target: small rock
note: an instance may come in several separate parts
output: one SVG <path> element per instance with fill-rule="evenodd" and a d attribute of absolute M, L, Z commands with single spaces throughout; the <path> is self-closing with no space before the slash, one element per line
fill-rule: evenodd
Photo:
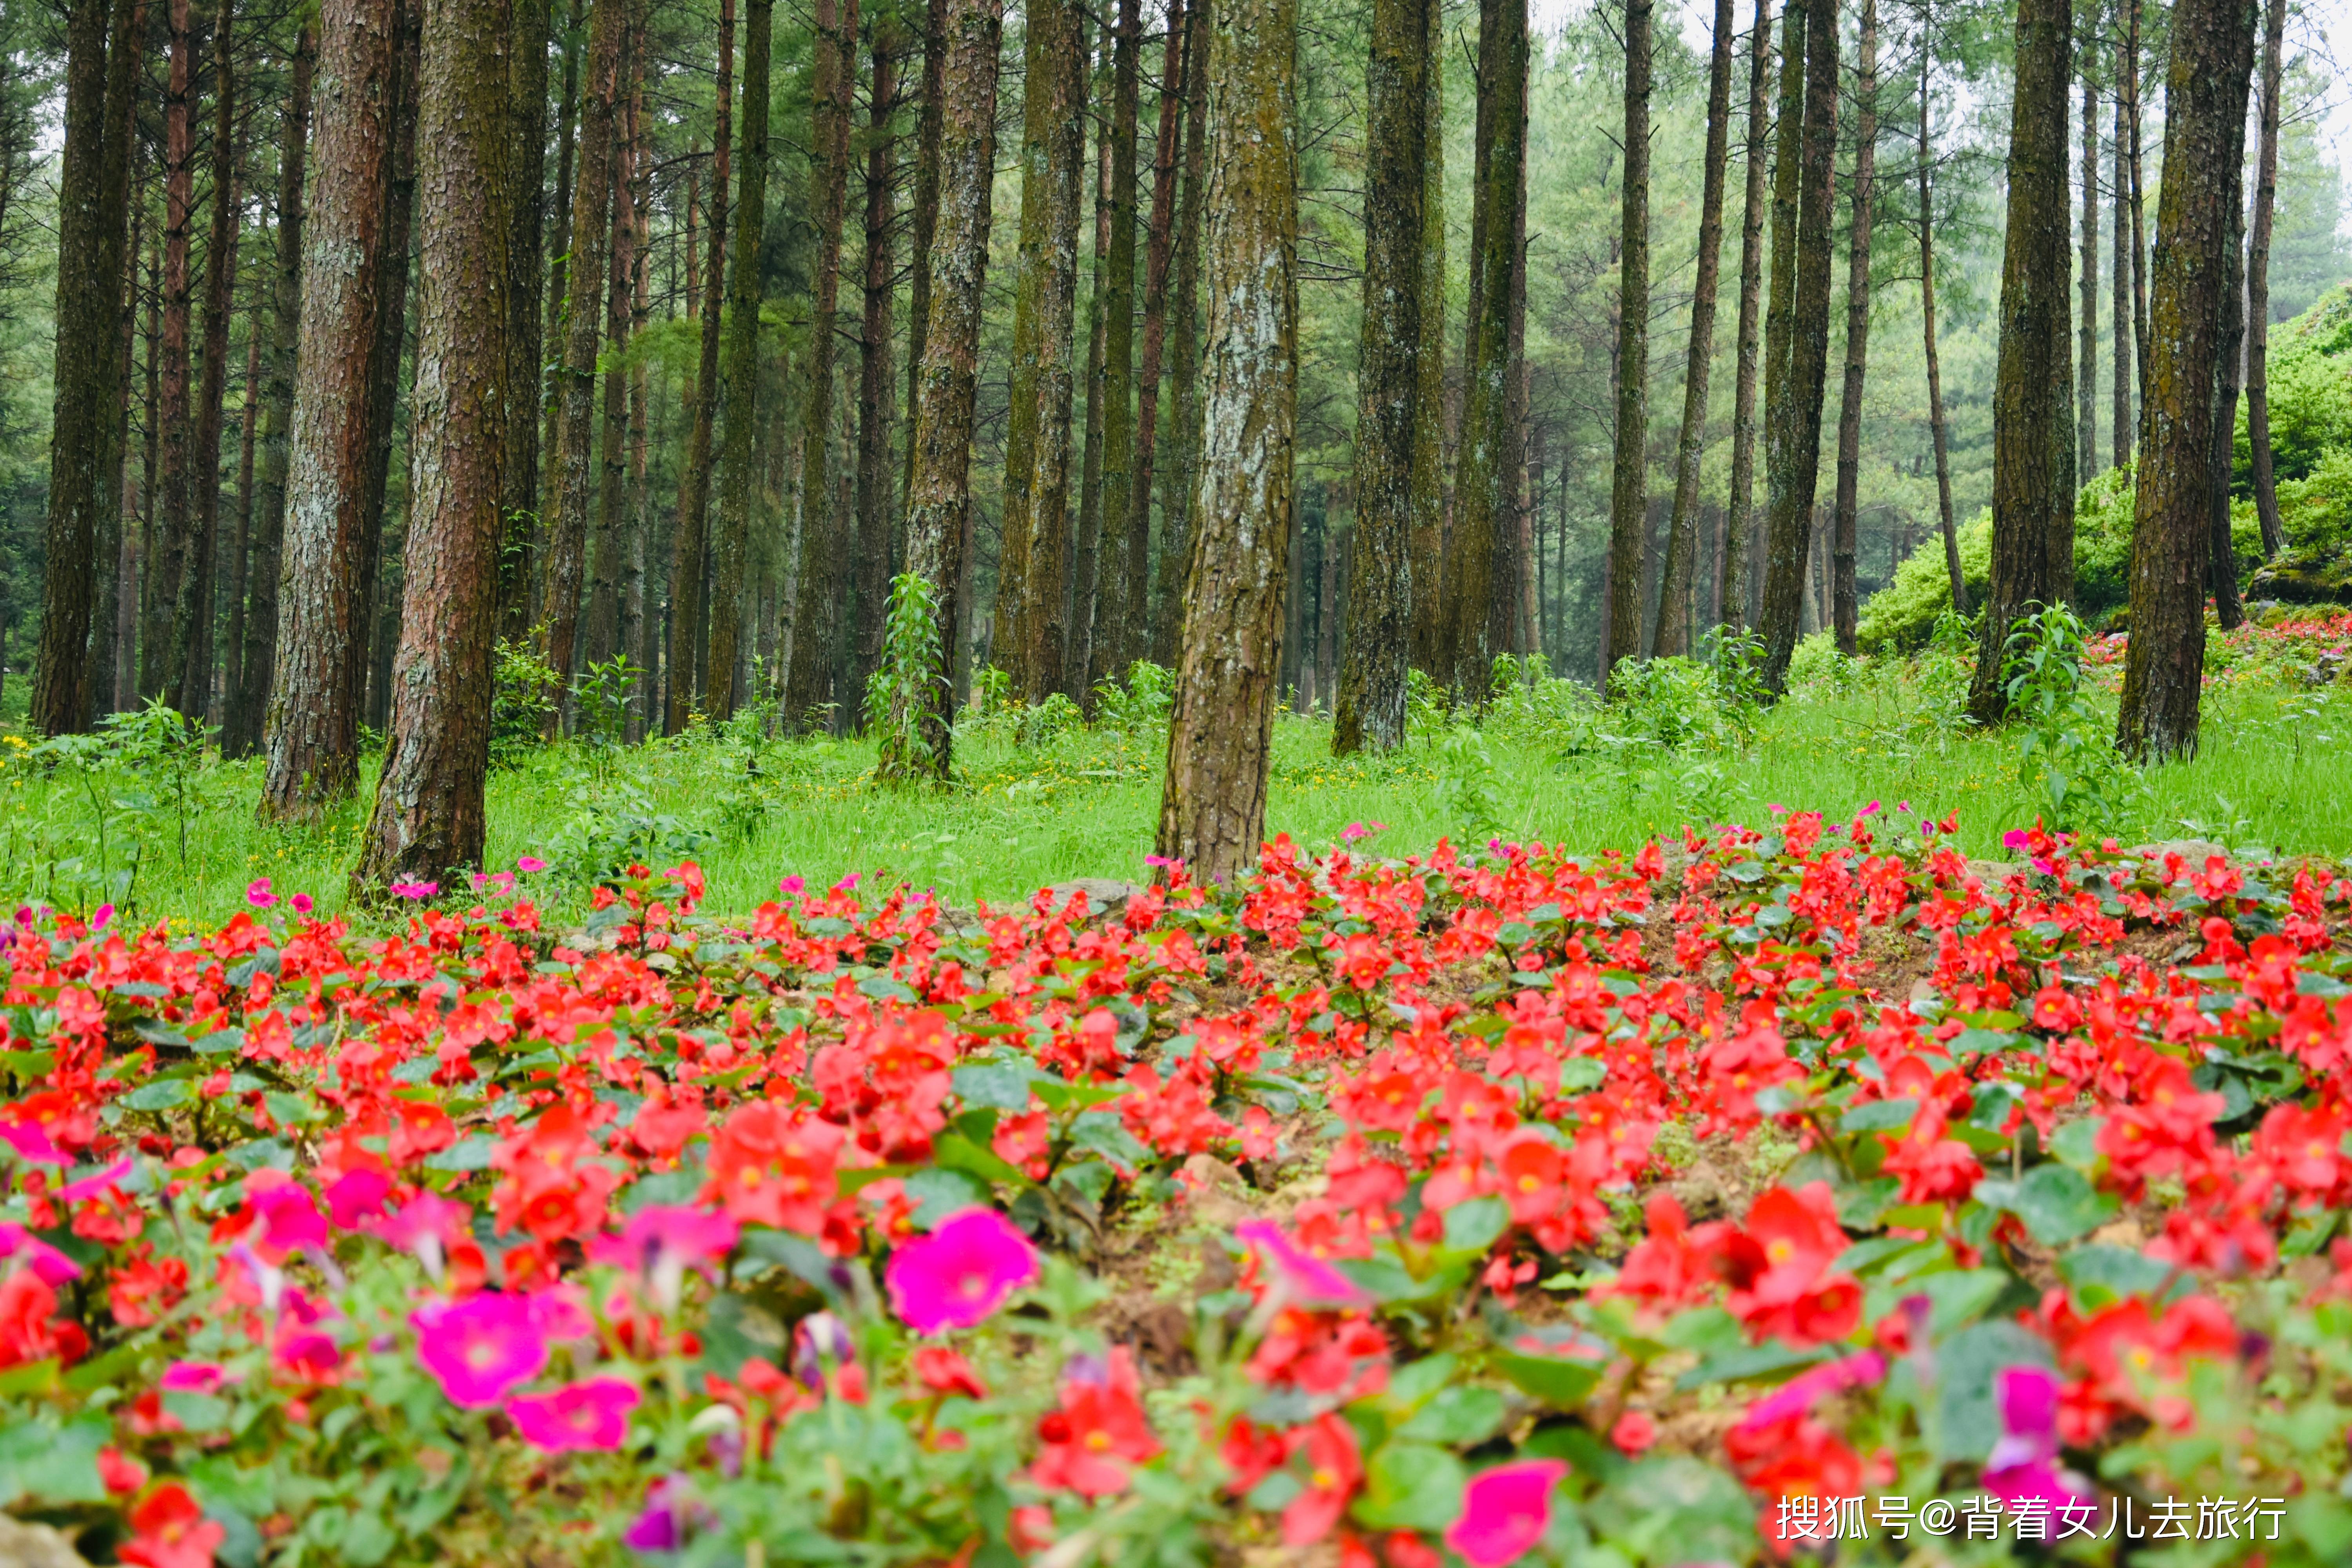
<path fill-rule="evenodd" d="M 2209 858 L 2218 856 L 2227 858 L 2231 852 L 2221 844 L 2203 840 L 2184 839 L 2159 842 L 2137 847 L 2126 852 L 2127 858 L 2156 861 L 2160 867 L 2168 854 L 2179 854 L 2185 865 L 2193 870 L 2202 870 Z"/>
<path fill-rule="evenodd" d="M 19 1521 L 0 1513 L 0 1568 L 89 1568 L 65 1535 L 50 1526 Z"/>
<path fill-rule="evenodd" d="M 1083 892 L 1087 898 L 1087 913 L 1089 918 L 1112 919 L 1121 915 L 1129 900 L 1147 889 L 1139 885 L 1111 879 L 1079 878 L 1052 884 L 1048 889 L 1054 907 L 1057 910 L 1066 905 L 1074 893 Z"/>

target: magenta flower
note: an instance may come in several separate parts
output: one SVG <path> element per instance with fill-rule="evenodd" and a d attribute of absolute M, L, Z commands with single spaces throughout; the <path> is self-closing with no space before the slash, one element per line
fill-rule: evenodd
<path fill-rule="evenodd" d="M 44 1283 L 55 1288 L 79 1277 L 83 1271 L 68 1256 L 33 1235 L 21 1225 L 11 1222 L 0 1222 L 0 1259 L 20 1258 Z"/>
<path fill-rule="evenodd" d="M 709 1261 L 725 1255 L 736 1243 L 740 1227 L 730 1215 L 688 1206 L 654 1205 L 634 1213 L 619 1234 L 599 1237 L 589 1248 L 594 1261 L 635 1270 L 650 1282 L 667 1309 L 674 1309 L 679 1298 L 685 1269 L 693 1266 L 716 1279 Z"/>
<path fill-rule="evenodd" d="M 544 859 L 530 856 L 521 856 L 517 859 L 517 869 L 523 874 L 534 874 L 547 869 L 549 863 Z"/>
<path fill-rule="evenodd" d="M 423 900 L 437 896 L 440 885 L 436 881 L 403 881 L 392 883 L 388 890 L 395 897 L 415 900 Z"/>
<path fill-rule="evenodd" d="M 1038 1256 L 1027 1238 L 993 1209 L 973 1207 L 950 1215 L 929 1235 L 898 1248 L 886 1270 L 886 1282 L 895 1311 L 915 1331 L 925 1333 L 974 1325 L 992 1314 L 1014 1289 L 1037 1279 Z"/>
<path fill-rule="evenodd" d="M 1995 1393 L 2004 1431 L 1986 1461 L 1981 1479 L 1988 1491 L 2006 1502 L 2037 1498 L 2054 1509 L 2091 1496 L 2084 1480 L 2055 1464 L 2059 1450 L 2057 1426 L 2060 1383 L 2055 1373 L 2039 1366 L 2021 1365 L 2005 1368 L 1996 1375 Z"/>
<path fill-rule="evenodd" d="M 1793 1415 L 1807 1414 L 1822 1399 L 1848 1389 L 1876 1384 L 1886 1372 L 1883 1359 L 1874 1352 L 1865 1351 L 1820 1365 L 1803 1373 L 1751 1405 L 1738 1425 L 1741 1430 L 1751 1430 Z"/>
<path fill-rule="evenodd" d="M 40 1124 L 27 1121 L 0 1121 L 0 1142 L 5 1142 L 21 1161 L 63 1166 L 70 1164 L 70 1156 L 53 1142 Z"/>
<path fill-rule="evenodd" d="M 422 1190 L 395 1212 L 363 1220 L 358 1227 L 383 1241 L 414 1254 L 436 1283 L 440 1279 L 446 1248 L 467 1237 L 472 1212 L 467 1205 Z"/>
<path fill-rule="evenodd" d="M 845 893 L 854 889 L 862 879 L 862 873 L 853 871 L 833 886 L 831 890 L 835 893 Z"/>
<path fill-rule="evenodd" d="M 576 1450 L 618 1450 L 626 1440 L 628 1414 L 640 1401 L 640 1393 L 633 1384 L 614 1377 L 597 1377 L 562 1386 L 549 1393 L 518 1397 L 508 1402 L 506 1412 L 525 1441 L 545 1452 L 557 1453 Z"/>
<path fill-rule="evenodd" d="M 225 1368 L 215 1363 L 175 1360 L 167 1367 L 158 1384 L 163 1391 L 211 1394 L 234 1380 Z"/>
<path fill-rule="evenodd" d="M 805 888 L 805 879 L 798 875 L 791 875 L 781 879 L 778 884 L 779 893 L 787 897 L 795 897 L 800 895 Z"/>
<path fill-rule="evenodd" d="M 410 1321 L 419 1332 L 417 1358 L 453 1403 L 470 1409 L 497 1405 L 513 1389 L 539 1374 L 549 1360 L 549 1347 L 529 1299 L 487 1291 L 457 1302 L 433 1302 L 413 1313 Z"/>
<path fill-rule="evenodd" d="M 315 904 L 310 894 L 298 892 L 291 897 L 290 903 L 297 915 L 310 915 Z"/>
<path fill-rule="evenodd" d="M 2013 850 L 2026 848 L 2030 840 L 2030 836 L 2025 829 L 2011 829 L 2002 836 L 2001 843 L 2005 848 Z"/>
<path fill-rule="evenodd" d="M 551 1342 L 579 1341 L 593 1338 L 596 1328 L 579 1286 L 567 1280 L 533 1292 L 524 1298 L 533 1325 L 539 1333 Z"/>
<path fill-rule="evenodd" d="M 76 1203 L 85 1198 L 100 1194 L 129 1174 L 133 1167 L 133 1161 L 127 1155 L 106 1166 L 60 1187 L 56 1194 L 58 1200 L 68 1203 Z"/>
<path fill-rule="evenodd" d="M 394 1190 L 392 1182 L 383 1173 L 371 1168 L 359 1168 L 347 1172 L 324 1192 L 330 1220 L 337 1229 L 357 1230 L 363 1221 L 383 1215 L 386 1199 Z"/>
<path fill-rule="evenodd" d="M 264 877 L 256 879 L 249 884 L 246 891 L 246 900 L 249 906 L 257 910 L 266 910 L 271 907 L 278 901 L 277 897 L 271 890 L 271 878 Z"/>
<path fill-rule="evenodd" d="M 1235 1227 L 1235 1238 L 1253 1248 L 1275 1271 L 1293 1301 L 1302 1305 L 1358 1305 L 1369 1300 L 1364 1292 L 1334 1267 L 1300 1247 L 1271 1222 L 1260 1219 L 1246 1221 Z"/>
<path fill-rule="evenodd" d="M 94 913 L 90 923 L 92 931 L 103 931 L 112 921 L 116 912 L 116 908 L 110 901 L 100 905 Z"/>
<path fill-rule="evenodd" d="M 257 1248 L 268 1261 L 276 1264 L 290 1254 L 310 1248 L 324 1248 L 329 1238 L 327 1222 L 308 1189 L 291 1182 L 285 1182 L 252 1194 L 251 1201 L 261 1221 L 261 1230 L 255 1238 Z"/>
<path fill-rule="evenodd" d="M 1444 1535 L 1444 1542 L 1474 1568 L 1498 1568 L 1517 1559 L 1540 1541 L 1549 1528 L 1551 1514 L 1550 1494 L 1570 1468 L 1561 1460 L 1521 1460 L 1488 1469 L 1465 1485 L 1461 1513 Z"/>
<path fill-rule="evenodd" d="M 639 1552 L 665 1552 L 677 1551 L 687 1543 L 690 1531 L 717 1522 L 714 1512 L 695 1499 L 690 1481 L 684 1474 L 673 1473 L 648 1485 L 645 1508 L 622 1536 L 623 1543 Z"/>

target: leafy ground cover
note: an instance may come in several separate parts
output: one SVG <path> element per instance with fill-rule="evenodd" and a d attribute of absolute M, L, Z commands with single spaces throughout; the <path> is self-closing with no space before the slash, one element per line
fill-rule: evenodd
<path fill-rule="evenodd" d="M 88 1555 L 165 1568 L 216 1563 L 1747 1563 L 1807 1551 L 1854 1561 L 2336 1563 L 2351 1549 L 2352 1237 L 2338 1234 L 2352 1174 L 2347 881 L 2326 865 L 2013 833 L 2003 867 L 1968 859 L 1952 820 L 1868 807 L 1836 821 L 1806 810 L 1588 857 L 1503 840 L 1392 859 L 1361 840 L 1312 858 L 1277 838 L 1254 879 L 1212 894 L 1173 879 L 1101 916 L 1076 897 L 958 911 L 904 889 L 786 886 L 742 916 L 708 916 L 698 867 L 625 870 L 563 931 L 506 881 L 372 931 L 252 887 L 247 910 L 199 930 L 23 910 L 8 931 L 0 1142 L 0 1506 L 68 1529 Z"/>

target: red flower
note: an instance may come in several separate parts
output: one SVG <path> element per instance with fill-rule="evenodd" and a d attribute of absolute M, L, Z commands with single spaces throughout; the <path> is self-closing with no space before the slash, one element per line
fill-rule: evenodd
<path fill-rule="evenodd" d="M 1063 1383 L 1061 1405 L 1040 1419 L 1038 1429 L 1042 1448 L 1030 1471 L 1030 1479 L 1044 1489 L 1074 1490 L 1089 1499 L 1116 1494 L 1129 1485 L 1129 1466 L 1148 1461 L 1161 1450 L 1141 1407 L 1139 1378 L 1128 1348 L 1115 1345 L 1106 1363 L 1094 1363 L 1074 1373 Z"/>
<path fill-rule="evenodd" d="M 960 1353 L 944 1346 L 924 1346 L 916 1350 L 912 1358 L 914 1369 L 925 1386 L 940 1394 L 959 1394 L 974 1400 L 985 1399 L 988 1390 L 968 1361 Z"/>
<path fill-rule="evenodd" d="M 1288 1504 L 1282 1514 L 1285 1544 L 1298 1548 L 1322 1540 L 1337 1523 L 1364 1477 L 1353 1428 L 1339 1414 L 1328 1412 L 1289 1434 L 1286 1445 L 1289 1456 L 1305 1455 L 1305 1488 Z"/>
<path fill-rule="evenodd" d="M 167 1480 L 152 1490 L 129 1513 L 134 1538 L 119 1545 L 116 1552 L 122 1563 L 143 1568 L 211 1568 L 215 1552 L 226 1535 L 224 1525 L 205 1518 L 203 1511 L 181 1483 Z"/>
<path fill-rule="evenodd" d="M 67 1365 L 79 1359 L 88 1349 L 88 1336 L 78 1323 L 50 1321 L 58 1303 L 55 1289 L 30 1268 L 19 1268 L 0 1282 L 0 1369 L 56 1358 Z"/>
<path fill-rule="evenodd" d="M 1842 1338 L 1852 1331 L 1860 1318 L 1863 1293 L 1852 1275 L 1832 1272 L 1831 1266 L 1850 1244 L 1836 1217 L 1834 1197 L 1827 1182 L 1815 1182 L 1795 1192 L 1776 1186 L 1759 1196 L 1747 1217 L 1742 1239 L 1747 1245 L 1730 1249 L 1733 1286 L 1726 1305 L 1758 1337 L 1776 1335 L 1803 1344 Z"/>
<path fill-rule="evenodd" d="M 845 1136 L 841 1128 L 803 1112 L 795 1113 L 771 1100 L 757 1100 L 734 1110 L 711 1142 L 703 1199 L 721 1201 L 736 1220 L 811 1234 L 823 1228 L 825 1208 L 839 1190 L 834 1160 Z"/>
<path fill-rule="evenodd" d="M 1968 1144 L 1942 1136 L 1948 1124 L 1941 1106 L 1931 1103 L 1921 1106 L 1908 1132 L 1901 1135 L 1881 1135 L 1888 1149 L 1881 1169 L 1902 1179 L 1898 1201 L 1906 1205 L 1936 1202 L 1965 1203 L 1984 1171 Z"/>

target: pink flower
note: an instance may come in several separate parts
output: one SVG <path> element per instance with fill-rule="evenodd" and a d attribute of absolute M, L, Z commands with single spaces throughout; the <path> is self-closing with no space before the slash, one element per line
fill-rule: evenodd
<path fill-rule="evenodd" d="M 433 898 L 439 893 L 438 882 L 404 881 L 392 883 L 388 890 L 395 897 L 415 900 L 422 900 Z"/>
<path fill-rule="evenodd" d="M 383 1172 L 369 1168 L 357 1168 L 347 1172 L 325 1191 L 329 1216 L 335 1228 L 348 1230 L 358 1229 L 363 1220 L 383 1215 L 385 1200 L 393 1190 L 393 1183 Z"/>
<path fill-rule="evenodd" d="M 2025 848 L 2030 841 L 2030 837 L 2025 829 L 2011 829 L 2004 833 L 2001 841 L 2004 848 L 2014 850 Z"/>
<path fill-rule="evenodd" d="M 475 873 L 472 878 L 473 886 L 478 891 L 487 888 L 495 889 L 499 897 L 511 896 L 516 874 L 509 871 L 493 874 Z"/>
<path fill-rule="evenodd" d="M 251 1195 L 251 1202 L 261 1221 L 261 1232 L 253 1238 L 261 1256 L 271 1264 L 280 1263 L 287 1255 L 309 1248 L 324 1248 L 329 1237 L 327 1223 L 309 1190 L 289 1180 Z"/>
<path fill-rule="evenodd" d="M 513 1295 L 485 1292 L 457 1302 L 433 1302 L 413 1313 L 410 1320 L 419 1333 L 418 1359 L 453 1403 L 471 1409 L 497 1405 L 512 1389 L 538 1375 L 549 1361 L 549 1349 L 530 1300 Z"/>
<path fill-rule="evenodd" d="M 645 1508 L 623 1535 L 623 1543 L 640 1552 L 674 1552 L 686 1545 L 691 1531 L 716 1523 L 716 1515 L 695 1499 L 690 1481 L 683 1473 L 673 1473 L 648 1485 Z"/>
<path fill-rule="evenodd" d="M 290 900 L 292 908 L 298 915 L 308 915 L 312 911 L 314 905 L 313 900 L 309 894 L 297 892 Z"/>
<path fill-rule="evenodd" d="M 96 931 L 102 931 L 110 923 L 116 912 L 116 908 L 111 902 L 100 904 L 94 913 L 91 921 L 91 930 Z"/>
<path fill-rule="evenodd" d="M 709 1277 L 709 1260 L 723 1256 L 734 1247 L 740 1231 L 736 1220 L 723 1211 L 715 1213 L 690 1206 L 652 1205 L 635 1212 L 618 1235 L 599 1236 L 589 1247 L 593 1261 L 633 1269 L 651 1282 L 666 1307 L 676 1308 L 686 1268 L 698 1266 Z"/>
<path fill-rule="evenodd" d="M 594 1321 L 589 1312 L 580 1286 L 571 1281 L 561 1281 L 551 1287 L 530 1293 L 524 1298 L 534 1329 L 549 1342 L 570 1342 L 592 1339 L 595 1332 Z"/>
<path fill-rule="evenodd" d="M 530 856 L 521 856 L 517 860 L 517 869 L 523 874 L 534 874 L 547 869 L 549 862 L 541 858 Z"/>
<path fill-rule="evenodd" d="M 853 871 L 834 885 L 831 890 L 835 893 L 845 893 L 854 889 L 862 879 L 862 873 Z"/>
<path fill-rule="evenodd" d="M 886 1282 L 895 1311 L 915 1331 L 925 1333 L 971 1326 L 991 1316 L 1014 1289 L 1038 1278 L 1038 1256 L 1027 1238 L 993 1209 L 973 1207 L 950 1215 L 930 1235 L 908 1243 L 894 1253 L 886 1270 Z"/>
<path fill-rule="evenodd" d="M 1741 1430 L 1753 1430 L 1794 1415 L 1807 1415 L 1821 1399 L 1847 1389 L 1874 1384 L 1885 1376 L 1885 1362 L 1876 1352 L 1866 1351 L 1813 1367 L 1752 1404 L 1738 1425 Z"/>
<path fill-rule="evenodd" d="M 52 1287 L 61 1286 L 80 1276 L 83 1271 L 68 1256 L 33 1235 L 22 1226 L 12 1222 L 0 1222 L 0 1259 L 19 1258 L 45 1283 Z"/>
<path fill-rule="evenodd" d="M 0 1121 L 0 1142 L 5 1142 L 21 1161 L 64 1166 L 71 1163 L 70 1156 L 53 1143 L 41 1125 L 32 1121 Z"/>
<path fill-rule="evenodd" d="M 433 1279 L 439 1280 L 446 1247 L 467 1237 L 472 1214 L 467 1205 L 421 1190 L 395 1212 L 362 1219 L 356 1228 L 416 1256 Z"/>
<path fill-rule="evenodd" d="M 1272 1223 L 1262 1219 L 1246 1221 L 1235 1227 L 1235 1238 L 1253 1248 L 1274 1268 L 1293 1301 L 1301 1305 L 1358 1305 L 1367 1300 L 1367 1295 L 1335 1268 L 1297 1246 Z"/>
<path fill-rule="evenodd" d="M 788 897 L 795 897 L 801 895 L 805 887 L 805 879 L 797 874 L 782 878 L 778 884 L 779 893 Z"/>
<path fill-rule="evenodd" d="M 225 1368 L 215 1363 L 175 1360 L 165 1369 L 159 1385 L 162 1391 L 211 1394 L 233 1380 Z"/>
<path fill-rule="evenodd" d="M 1464 1490 L 1461 1514 L 1444 1534 L 1444 1542 L 1474 1568 L 1498 1568 L 1517 1559 L 1541 1540 L 1550 1525 L 1550 1493 L 1570 1468 L 1561 1460 L 1522 1460 L 1494 1468 L 1469 1480 Z"/>
<path fill-rule="evenodd" d="M 558 1453 L 573 1450 L 618 1450 L 626 1440 L 628 1413 L 640 1402 L 640 1392 L 632 1384 L 614 1377 L 598 1377 L 568 1384 L 546 1394 L 517 1397 L 508 1402 L 506 1412 L 525 1441 L 546 1452 Z"/>
<path fill-rule="evenodd" d="M 59 1188 L 56 1195 L 60 1202 L 72 1203 L 101 1194 L 130 1173 L 133 1167 L 133 1161 L 127 1155 L 110 1164 Z"/>
<path fill-rule="evenodd" d="M 1144 857 L 1144 864 L 1154 868 L 1173 868 L 1181 865 L 1181 861 L 1176 858 L 1154 854 Z"/>
<path fill-rule="evenodd" d="M 271 878 L 262 877 L 250 883 L 246 891 L 246 900 L 250 907 L 259 910 L 268 909 L 278 901 L 277 897 L 271 890 Z"/>
<path fill-rule="evenodd" d="M 1987 1490 L 2006 1502 L 2037 1498 L 2053 1509 L 2090 1498 L 2087 1483 L 2057 1465 L 2060 1382 L 2055 1373 L 2040 1366 L 2020 1365 L 2004 1368 L 1996 1376 L 1995 1392 L 2004 1432 L 1988 1458 L 1980 1479 Z"/>

